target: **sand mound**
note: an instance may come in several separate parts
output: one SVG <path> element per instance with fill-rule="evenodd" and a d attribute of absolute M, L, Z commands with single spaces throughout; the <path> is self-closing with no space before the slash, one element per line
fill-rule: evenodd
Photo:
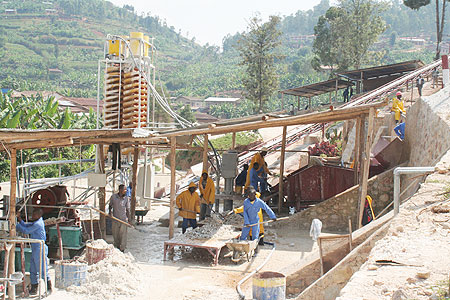
<path fill-rule="evenodd" d="M 83 295 L 85 299 L 108 299 L 127 298 L 139 295 L 145 290 L 145 285 L 143 281 L 143 273 L 135 261 L 134 257 L 129 253 L 125 254 L 114 248 L 112 255 L 99 262 L 88 267 L 87 282 L 81 286 L 71 286 L 66 290 L 79 296 Z M 90 245 L 103 249 L 111 246 L 103 240 L 96 240 Z"/>

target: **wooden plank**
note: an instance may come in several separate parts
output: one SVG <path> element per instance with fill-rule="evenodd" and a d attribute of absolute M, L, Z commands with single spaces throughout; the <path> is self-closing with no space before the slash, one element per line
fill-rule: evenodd
<path fill-rule="evenodd" d="M 203 146 L 203 170 L 209 171 L 208 170 L 208 135 L 206 134 L 204 135 Z"/>
<path fill-rule="evenodd" d="M 173 238 L 174 234 L 174 228 L 175 208 L 175 204 L 176 197 L 175 193 L 176 193 L 175 189 L 176 179 L 175 175 L 176 175 L 175 171 L 176 171 L 176 137 L 171 137 L 171 142 L 170 161 L 171 173 L 170 194 L 170 204 L 169 225 L 169 239 Z"/>
<path fill-rule="evenodd" d="M 232 143 L 231 150 L 235 150 L 236 146 L 236 132 L 233 132 L 232 135 Z"/>
<path fill-rule="evenodd" d="M 131 136 L 133 129 L 97 129 L 75 130 L 63 130 L 59 129 L 47 130 L 34 130 L 12 129 L 0 129 L 0 140 L 8 141 L 11 140 L 26 140 L 53 139 L 75 138 L 104 136 L 105 137 L 112 137 L 117 136 L 122 134 Z"/>
<path fill-rule="evenodd" d="M 8 211 L 9 219 L 9 238 L 16 238 L 16 199 L 17 177 L 17 153 L 16 149 L 11 149 L 10 156 L 10 195 Z M 12 250 L 9 254 L 8 269 L 8 276 L 15 272 L 15 245 Z M 8 293 L 9 299 L 15 299 L 15 288 L 9 288 Z"/>
<path fill-rule="evenodd" d="M 359 172 L 360 152 L 360 147 L 361 127 L 362 119 L 360 115 L 356 120 L 355 125 L 355 136 L 354 157 L 353 167 L 354 171 L 354 184 L 357 185 L 359 180 Z"/>
<path fill-rule="evenodd" d="M 281 213 L 282 205 L 284 201 L 284 179 L 283 181 L 284 175 L 284 170 L 285 156 L 286 140 L 287 130 L 287 126 L 283 126 L 282 140 L 281 149 L 280 166 L 280 170 L 279 191 L 278 212 L 279 213 Z"/>
<path fill-rule="evenodd" d="M 105 173 L 104 149 L 104 148 L 102 143 L 97 145 L 98 149 L 98 162 L 99 172 L 103 174 Z M 104 187 L 99 187 L 98 195 L 99 201 L 99 209 L 104 212 L 106 213 L 106 188 Z M 106 219 L 104 215 L 100 213 L 100 226 L 101 236 L 106 239 Z"/>
<path fill-rule="evenodd" d="M 216 127 L 212 128 L 197 128 L 174 130 L 175 131 L 160 132 L 161 136 L 169 137 L 173 136 L 190 135 L 215 134 L 221 134 L 225 133 L 252 130 L 263 128 L 279 127 L 296 125 L 322 123 L 338 121 L 342 120 L 353 119 L 362 114 L 368 113 L 370 108 L 372 107 L 376 108 L 385 106 L 387 102 L 383 101 L 368 105 L 360 105 L 348 108 L 330 110 L 323 112 L 314 112 L 302 115 L 279 118 L 271 119 L 264 121 L 256 121 L 245 123 L 241 123 L 230 125 L 226 125 L 222 126 L 216 123 Z"/>
<path fill-rule="evenodd" d="M 134 222 L 135 218 L 136 200 L 136 196 L 137 176 L 137 171 L 139 156 L 139 151 L 140 151 L 138 147 L 134 147 L 133 159 L 132 170 L 131 191 L 131 201 L 130 214 L 130 218 L 129 222 Z"/>
<path fill-rule="evenodd" d="M 360 198 L 359 207 L 358 224 L 358 228 L 362 227 L 361 221 L 362 222 L 363 211 L 366 197 L 367 195 L 367 187 L 369 174 L 370 162 L 370 150 L 372 146 L 373 138 L 373 129 L 374 125 L 375 109 L 371 108 L 369 112 L 368 123 L 368 127 L 365 145 L 365 149 L 364 153 L 362 157 L 362 165 L 363 169 L 361 172 L 361 176 L 359 192 Z"/>

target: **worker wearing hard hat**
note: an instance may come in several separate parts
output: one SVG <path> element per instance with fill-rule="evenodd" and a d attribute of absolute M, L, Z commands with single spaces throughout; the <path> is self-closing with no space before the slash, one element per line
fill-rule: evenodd
<path fill-rule="evenodd" d="M 197 185 L 192 182 L 189 185 L 187 190 L 178 195 L 176 199 L 176 204 L 179 210 L 179 215 L 183 218 L 182 227 L 182 233 L 184 234 L 188 227 L 196 228 L 197 226 L 196 214 L 200 211 L 199 202 L 199 196 L 197 192 L 196 193 Z"/>
<path fill-rule="evenodd" d="M 261 208 L 258 212 L 259 222 L 260 223 L 259 228 L 260 230 L 259 235 L 260 239 L 259 241 L 259 245 L 264 245 L 264 239 L 263 241 L 264 235 L 264 227 L 262 221 L 263 223 L 263 215 L 262 210 Z M 234 209 L 227 214 L 227 215 L 231 215 L 232 213 L 237 214 L 243 214 L 244 208 L 243 204 L 242 206 L 239 207 Z M 260 195 L 262 195 L 258 192 L 256 192 L 256 198 L 260 198 Z M 249 234 L 252 240 L 253 234 L 252 236 L 252 231 L 251 228 Z"/>
<path fill-rule="evenodd" d="M 397 123 L 401 120 L 400 119 L 402 113 L 405 114 L 404 103 L 402 99 L 402 94 L 399 90 L 396 94 L 396 97 L 393 98 L 393 101 L 391 111 L 394 112 L 395 120 L 396 124 Z"/>
<path fill-rule="evenodd" d="M 245 186 L 244 188 L 247 189 L 251 184 L 250 175 L 251 171 L 254 167 L 254 163 L 258 163 L 259 168 L 255 170 L 257 171 L 264 170 L 265 175 L 269 175 L 271 174 L 264 159 L 268 151 L 268 147 L 263 147 L 260 152 L 256 153 L 253 157 L 250 163 L 247 175 Z"/>
<path fill-rule="evenodd" d="M 211 210 L 213 205 L 215 201 L 215 185 L 212 179 L 208 175 L 207 171 L 205 169 L 202 173 L 202 176 L 199 183 L 200 199 L 201 204 L 200 209 L 200 216 L 199 220 L 204 220 L 205 216 L 210 217 L 211 215 Z"/>
<path fill-rule="evenodd" d="M 257 213 L 262 209 L 268 214 L 271 219 L 275 220 L 277 219 L 275 214 L 269 206 L 265 202 L 260 199 L 256 197 L 256 193 L 255 189 L 251 186 L 249 186 L 248 191 L 248 198 L 244 200 L 243 210 L 244 220 L 244 226 L 241 233 L 240 240 L 246 240 L 251 230 L 252 232 L 252 240 L 256 240 L 259 236 L 260 226 L 260 218 Z"/>

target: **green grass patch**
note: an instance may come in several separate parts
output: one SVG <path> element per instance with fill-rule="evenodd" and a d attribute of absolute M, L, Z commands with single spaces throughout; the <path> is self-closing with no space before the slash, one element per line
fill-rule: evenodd
<path fill-rule="evenodd" d="M 261 138 L 260 135 L 254 132 L 239 132 L 237 133 L 236 134 L 236 147 L 239 146 L 245 146 L 257 141 Z M 226 150 L 231 148 L 232 144 L 232 134 L 230 133 L 216 139 L 211 140 L 211 142 L 214 146 L 217 149 L 222 150 Z"/>

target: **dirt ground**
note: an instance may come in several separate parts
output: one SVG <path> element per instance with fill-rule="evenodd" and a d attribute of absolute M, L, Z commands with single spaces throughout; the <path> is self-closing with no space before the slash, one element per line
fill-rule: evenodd
<path fill-rule="evenodd" d="M 169 211 L 167 206 L 155 205 L 138 228 L 145 232 L 128 229 L 128 243 L 126 252 L 131 252 L 142 271 L 142 276 L 148 284 L 145 294 L 135 298 L 126 297 L 126 299 L 180 299 L 184 300 L 199 299 L 238 299 L 238 295 L 235 289 L 238 282 L 247 274 L 251 272 L 263 262 L 269 254 L 272 248 L 267 245 L 263 246 L 253 260 L 236 265 L 228 258 L 223 257 L 227 252 L 226 247 L 222 250 L 218 265 L 214 267 L 212 257 L 206 250 L 187 250 L 184 254 L 181 249 L 175 250 L 174 255 L 166 261 L 163 260 L 163 242 L 168 239 L 168 228 L 159 226 L 158 219 Z M 276 249 L 272 257 L 262 271 L 279 271 L 295 262 L 306 261 L 317 251 L 317 246 L 309 236 L 309 232 L 280 229 L 275 230 L 266 225 L 267 234 L 265 240 L 276 243 Z M 86 299 L 86 296 L 78 295 L 57 289 L 46 299 Z M 242 288 L 247 297 L 251 298 L 251 279 Z M 176 234 L 181 232 L 181 228 L 176 228 Z M 112 243 L 112 237 L 108 236 L 108 241 Z M 54 279 L 54 273 L 52 269 L 50 274 Z"/>

